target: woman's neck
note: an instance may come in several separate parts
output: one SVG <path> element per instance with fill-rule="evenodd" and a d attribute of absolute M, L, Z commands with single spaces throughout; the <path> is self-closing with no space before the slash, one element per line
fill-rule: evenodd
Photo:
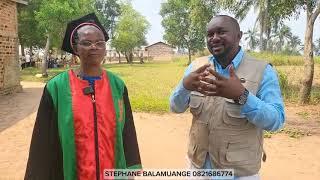
<path fill-rule="evenodd" d="M 81 65 L 79 71 L 80 71 L 79 74 L 81 74 L 83 76 L 101 76 L 102 74 L 102 70 L 101 66 L 89 66 L 91 67 Z"/>

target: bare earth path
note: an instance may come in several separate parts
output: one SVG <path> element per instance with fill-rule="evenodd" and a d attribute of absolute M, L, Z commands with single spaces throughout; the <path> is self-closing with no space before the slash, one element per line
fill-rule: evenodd
<path fill-rule="evenodd" d="M 267 162 L 262 164 L 262 168 L 260 172 L 262 179 L 273 180 L 315 180 L 320 179 L 320 133 L 320 119 L 319 106 L 297 107 L 290 105 L 287 108 L 287 123 L 289 128 L 298 128 L 313 135 L 299 138 L 291 138 L 286 134 L 283 133 L 274 135 L 270 138 L 265 139 L 265 148 L 267 152 Z M 13 179 L 23 179 L 31 136 L 37 109 L 44 84 L 37 83 L 23 82 L 24 92 L 18 94 L 14 96 L 9 96 L 1 97 L 0 104 L 0 180 Z M 135 123 L 137 131 L 142 159 L 144 168 L 187 168 L 186 153 L 186 147 L 189 127 L 191 122 L 191 117 L 188 113 L 176 115 L 177 114 L 164 114 L 134 113 Z"/>

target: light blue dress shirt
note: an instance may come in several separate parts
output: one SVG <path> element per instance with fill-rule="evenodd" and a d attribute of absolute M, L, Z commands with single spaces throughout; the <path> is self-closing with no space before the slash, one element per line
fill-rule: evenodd
<path fill-rule="evenodd" d="M 241 108 L 241 114 L 245 115 L 249 121 L 258 127 L 270 131 L 275 131 L 279 129 L 283 126 L 285 120 L 284 105 L 282 97 L 277 74 L 271 65 L 267 65 L 266 69 L 265 69 L 261 83 L 258 89 L 257 96 L 250 93 L 246 102 Z M 177 113 L 183 113 L 188 109 L 190 96 L 191 91 L 185 89 L 181 80 L 176 88 L 173 92 L 170 97 L 170 111 Z M 217 72 L 225 77 L 229 77 L 229 67 L 223 68 L 213 56 L 208 58 L 210 63 L 215 64 L 215 68 Z M 238 68 L 244 54 L 242 47 L 241 49 L 235 57 L 231 63 L 236 70 Z M 187 68 L 184 73 L 184 77 L 188 76 L 191 72 L 192 68 L 192 62 Z"/>

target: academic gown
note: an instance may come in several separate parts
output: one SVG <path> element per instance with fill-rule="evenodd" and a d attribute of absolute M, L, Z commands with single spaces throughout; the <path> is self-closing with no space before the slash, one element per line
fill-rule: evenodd
<path fill-rule="evenodd" d="M 134 123 L 126 86 L 122 80 L 112 73 L 108 71 L 103 72 L 101 80 L 95 80 L 94 93 L 85 95 L 82 90 L 90 85 L 87 81 L 79 79 L 71 69 L 58 75 L 49 81 L 45 86 L 40 103 L 32 137 L 25 176 L 25 180 L 58 180 L 62 179 L 69 180 L 83 179 L 84 180 L 103 179 L 103 169 L 138 169 L 142 168 Z"/>

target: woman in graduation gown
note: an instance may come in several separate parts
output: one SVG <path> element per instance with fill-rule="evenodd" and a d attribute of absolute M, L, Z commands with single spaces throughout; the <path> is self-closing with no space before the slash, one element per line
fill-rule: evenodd
<path fill-rule="evenodd" d="M 94 14 L 90 14 L 68 23 L 62 47 L 63 50 L 78 56 L 80 58 L 81 64 L 79 69 L 69 70 L 58 75 L 51 79 L 45 86 L 39 107 L 31 142 L 29 156 L 26 170 L 25 179 L 44 180 L 74 180 L 79 179 L 88 180 L 103 179 L 103 171 L 106 169 L 138 169 L 142 168 L 134 123 L 126 86 L 122 80 L 111 72 L 103 70 L 101 63 L 106 53 L 106 41 L 109 39 L 107 33 Z"/>

